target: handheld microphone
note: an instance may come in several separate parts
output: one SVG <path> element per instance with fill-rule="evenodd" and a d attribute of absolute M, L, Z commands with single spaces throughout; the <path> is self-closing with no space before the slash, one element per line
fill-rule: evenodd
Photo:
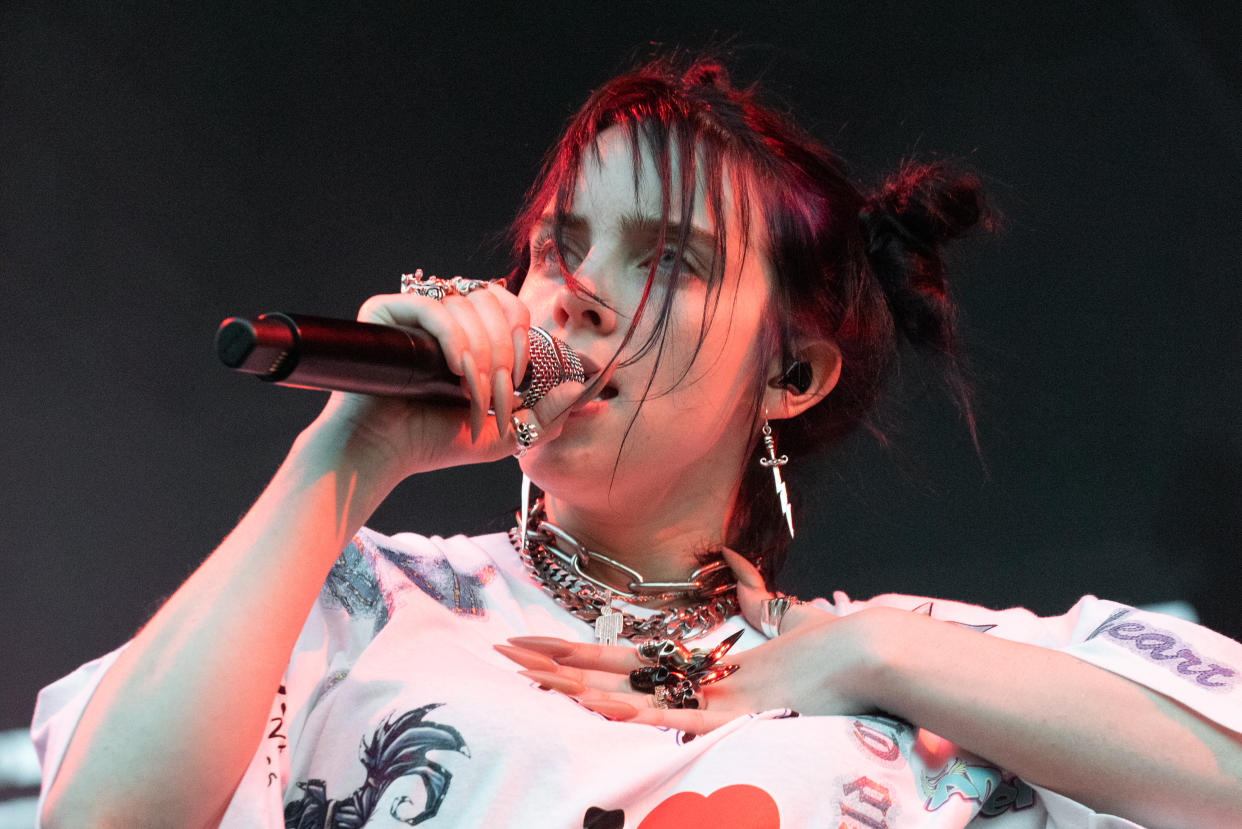
<path fill-rule="evenodd" d="M 255 318 L 230 317 L 221 323 L 214 338 L 217 355 L 226 366 L 282 386 L 411 398 L 433 403 L 461 403 L 468 400 L 458 378 L 449 368 L 437 340 L 428 332 L 361 322 L 297 314 L 268 313 Z M 585 382 L 581 360 L 568 346 L 542 329 L 533 327 L 528 334 L 530 357 L 524 378 L 515 390 L 523 397 L 517 408 L 529 408 L 554 386 L 567 381 Z"/>

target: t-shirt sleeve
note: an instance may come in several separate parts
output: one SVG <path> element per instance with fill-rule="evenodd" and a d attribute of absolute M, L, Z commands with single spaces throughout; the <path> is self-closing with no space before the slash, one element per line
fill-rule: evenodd
<path fill-rule="evenodd" d="M 332 568 L 304 624 L 279 687 L 275 690 L 270 714 L 261 734 L 255 736 L 257 748 L 220 826 L 284 827 L 282 795 L 289 782 L 289 756 L 291 741 L 297 740 L 297 729 L 316 700 L 347 675 L 355 660 L 388 621 L 388 594 L 377 565 L 377 535 L 364 529 L 348 544 Z M 85 664 L 40 692 L 30 730 L 43 773 L 38 809 L 41 814 L 45 794 L 60 765 L 73 732 L 102 677 L 127 645 Z"/>
<path fill-rule="evenodd" d="M 1057 648 L 1082 660 L 1124 677 L 1175 700 L 1205 717 L 1235 732 L 1242 733 L 1242 644 L 1202 626 L 1183 619 L 1088 596 L 1079 601 L 1064 617 L 1049 622 L 1058 624 L 1067 640 Z"/>
<path fill-rule="evenodd" d="M 47 791 L 54 778 L 82 712 L 104 674 L 124 650 L 124 646 L 83 665 L 70 674 L 45 687 L 38 695 L 31 726 L 31 736 L 40 765 L 42 779 L 36 814 L 41 816 Z M 36 827 L 41 822 L 37 816 Z"/>
<path fill-rule="evenodd" d="M 857 602 L 840 592 L 824 607 L 839 615 L 857 612 L 867 607 L 884 606 L 910 610 L 997 637 L 1062 651 L 1169 697 L 1225 727 L 1242 734 L 1242 644 L 1191 621 L 1086 595 L 1063 615 L 1043 618 L 1023 608 L 998 610 L 942 599 L 888 594 Z"/>

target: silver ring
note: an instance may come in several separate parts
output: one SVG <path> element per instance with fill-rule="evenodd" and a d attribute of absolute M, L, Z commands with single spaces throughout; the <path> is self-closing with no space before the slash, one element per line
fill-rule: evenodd
<path fill-rule="evenodd" d="M 640 644 L 637 648 L 637 653 L 640 660 L 649 666 L 667 668 L 673 670 L 683 671 L 692 664 L 694 653 L 674 640 L 664 639 L 656 639 Z"/>
<path fill-rule="evenodd" d="M 761 602 L 760 627 L 763 634 L 770 639 L 777 637 L 780 632 L 780 625 L 789 608 L 803 603 L 794 597 L 779 595 Z"/>
<path fill-rule="evenodd" d="M 511 423 L 514 430 L 518 448 L 513 454 L 517 459 L 523 457 L 529 449 L 539 440 L 540 434 L 537 428 L 521 420 L 515 415 L 511 415 Z"/>
<path fill-rule="evenodd" d="M 452 287 L 454 292 L 461 296 L 465 296 L 475 290 L 486 289 L 492 282 L 499 281 L 502 285 L 505 280 L 487 280 L 469 279 L 459 276 L 454 276 L 448 282 Z"/>
<path fill-rule="evenodd" d="M 706 709 L 705 699 L 690 682 L 683 680 L 674 684 L 668 685 L 663 684 L 655 686 L 653 690 L 654 706 L 660 709 Z"/>
<path fill-rule="evenodd" d="M 474 291 L 487 288 L 490 284 L 497 284 L 503 287 L 507 284 L 505 279 L 485 280 L 469 279 L 459 276 L 455 276 L 449 279 L 442 279 L 435 276 L 425 277 L 420 267 L 413 273 L 401 274 L 401 293 L 428 297 L 436 301 L 443 301 L 446 297 L 454 295 L 465 296 Z"/>

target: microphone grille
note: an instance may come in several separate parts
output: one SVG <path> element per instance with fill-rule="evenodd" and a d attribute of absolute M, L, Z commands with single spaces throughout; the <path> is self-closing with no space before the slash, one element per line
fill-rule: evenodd
<path fill-rule="evenodd" d="M 529 363 L 527 374 L 527 385 L 520 402 L 518 409 L 531 408 L 554 387 L 566 381 L 585 382 L 584 370 L 578 355 L 563 342 L 541 328 L 533 327 L 528 331 Z"/>

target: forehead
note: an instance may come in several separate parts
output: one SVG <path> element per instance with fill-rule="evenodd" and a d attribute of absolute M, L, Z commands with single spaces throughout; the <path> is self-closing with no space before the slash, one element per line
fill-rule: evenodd
<path fill-rule="evenodd" d="M 573 193 L 570 212 L 600 220 L 618 220 L 623 216 L 636 214 L 647 218 L 659 218 L 663 212 L 664 188 L 661 181 L 660 165 L 648 141 L 639 140 L 637 151 L 627 132 L 621 127 L 614 126 L 602 131 L 584 155 Z M 695 176 L 691 221 L 696 228 L 712 233 L 717 232 L 717 217 L 713 214 L 708 197 L 707 166 L 701 149 L 696 153 Z M 671 140 L 669 150 L 669 220 L 679 220 L 683 210 L 682 173 L 679 159 L 680 148 Z M 729 175 L 724 175 L 721 184 L 721 202 L 726 228 L 734 221 L 733 192 Z"/>

